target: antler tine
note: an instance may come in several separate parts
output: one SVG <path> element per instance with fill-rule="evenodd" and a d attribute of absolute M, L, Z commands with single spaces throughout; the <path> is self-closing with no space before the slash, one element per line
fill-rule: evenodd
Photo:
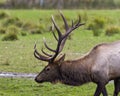
<path fill-rule="evenodd" d="M 60 14 L 64 22 L 66 32 L 69 28 L 68 24 L 64 16 L 60 10 Z"/>
<path fill-rule="evenodd" d="M 79 23 L 81 22 L 81 16 L 79 14 L 79 18 L 77 24 L 74 26 L 78 27 L 85 24 L 81 23 L 83 24 Z"/>
<path fill-rule="evenodd" d="M 58 50 L 59 54 L 61 52 L 63 48 L 67 38 L 70 33 L 75 29 L 82 25 L 84 25 L 80 23 L 81 19 L 80 15 L 79 17 L 79 21 L 78 19 L 77 25 L 76 23 L 75 26 L 72 19 L 72 27 L 70 29 L 65 18 L 63 14 L 62 13 L 61 11 L 60 13 L 64 22 L 65 26 L 66 33 L 65 34 L 61 36 L 61 40 L 62 40 L 59 45 L 59 50 L 58 48 L 59 52 Z"/>
<path fill-rule="evenodd" d="M 76 25 L 80 24 L 81 20 L 81 16 L 79 15 L 78 19 L 79 17 L 78 21 Z"/>
<path fill-rule="evenodd" d="M 64 22 L 65 28 L 65 32 L 66 30 L 65 34 L 62 34 L 60 31 L 60 30 L 57 25 L 55 21 L 53 15 L 51 19 L 53 24 L 53 25 L 55 28 L 57 32 L 58 36 L 57 37 L 53 30 L 53 26 L 52 28 L 52 32 L 54 37 L 57 41 L 57 46 L 55 50 L 49 47 L 48 46 L 45 40 L 46 39 L 43 39 L 44 43 L 44 46 L 50 51 L 54 53 L 55 54 L 51 55 L 47 53 L 43 50 L 43 47 L 41 50 L 44 55 L 42 55 L 38 52 L 36 48 L 36 43 L 34 47 L 35 51 L 34 49 L 34 55 L 37 59 L 49 62 L 49 63 L 53 63 L 55 59 L 62 50 L 64 46 L 68 36 L 72 31 L 82 25 L 84 25 L 84 23 L 80 23 L 81 19 L 79 15 L 79 19 L 77 23 L 75 25 L 73 21 L 72 20 L 72 24 L 71 27 L 69 27 L 67 22 L 63 14 L 62 13 L 61 11 L 60 14 Z"/>
<path fill-rule="evenodd" d="M 34 49 L 36 49 L 36 43 L 35 41 Z"/>
<path fill-rule="evenodd" d="M 34 49 L 34 55 L 37 59 L 49 62 L 50 59 L 47 57 L 43 56 L 38 52 L 36 48 L 36 43 L 34 47 L 35 51 Z"/>
<path fill-rule="evenodd" d="M 52 17 L 52 21 L 54 25 L 55 29 L 56 28 L 59 38 L 57 40 L 58 42 L 55 54 L 54 55 L 51 59 L 52 62 L 62 50 L 64 46 L 65 42 L 67 38 L 63 38 L 64 34 L 63 36 L 56 24 L 53 16 Z M 69 29 L 69 27 L 65 18 L 62 13 L 61 11 L 60 13 L 62 18 L 64 22 L 66 33 Z M 57 35 L 53 34 L 55 38 L 57 37 L 55 36 Z"/>
<path fill-rule="evenodd" d="M 74 26 L 73 20 L 72 23 L 72 27 L 68 29 L 70 30 L 67 30 L 66 34 L 63 36 L 63 39 L 67 37 L 71 32 L 80 26 L 84 25 L 86 23 L 80 23 L 81 19 L 80 15 L 78 21 Z"/>
<path fill-rule="evenodd" d="M 48 46 L 45 39 L 43 39 L 45 47 L 49 50 L 53 52 L 56 52 L 56 50 L 54 50 L 49 47 Z"/>
<path fill-rule="evenodd" d="M 44 51 L 43 48 L 41 50 L 43 54 L 45 54 L 47 56 L 51 57 L 53 56 L 49 54 Z"/>
<path fill-rule="evenodd" d="M 56 24 L 53 16 L 52 17 L 52 21 L 56 30 L 57 30 L 58 34 L 59 37 L 63 36 L 62 35 L 59 29 Z"/>
<path fill-rule="evenodd" d="M 58 39 L 53 30 L 54 30 L 52 25 L 52 31 L 53 35 L 58 42 Z"/>
<path fill-rule="evenodd" d="M 72 19 L 72 28 L 74 25 L 74 23 Z"/>
<path fill-rule="evenodd" d="M 65 42 L 67 38 L 64 38 L 64 39 L 61 44 L 59 50 L 59 54 L 61 52 L 64 46 Z"/>

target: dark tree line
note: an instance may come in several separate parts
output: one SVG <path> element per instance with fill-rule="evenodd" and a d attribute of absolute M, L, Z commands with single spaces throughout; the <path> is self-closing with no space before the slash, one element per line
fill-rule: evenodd
<path fill-rule="evenodd" d="M 65 9 L 70 8 L 72 9 L 73 7 L 74 9 L 81 8 L 119 8 L 120 6 L 120 0 L 6 0 L 5 7 L 8 8 L 6 7 L 11 8 L 47 8 L 45 9 L 51 8 L 51 9 L 55 8 L 62 9 L 67 8 Z"/>

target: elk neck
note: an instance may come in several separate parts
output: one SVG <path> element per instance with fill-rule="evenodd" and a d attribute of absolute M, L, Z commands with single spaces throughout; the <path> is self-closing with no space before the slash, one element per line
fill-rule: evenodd
<path fill-rule="evenodd" d="M 65 84 L 70 85 L 76 86 L 81 85 L 83 84 L 91 81 L 91 68 L 93 64 L 93 63 L 92 59 L 90 55 L 87 55 L 80 58 L 81 59 L 73 60 L 65 61 L 62 65 L 61 63 L 60 70 L 61 79 L 60 81 Z"/>

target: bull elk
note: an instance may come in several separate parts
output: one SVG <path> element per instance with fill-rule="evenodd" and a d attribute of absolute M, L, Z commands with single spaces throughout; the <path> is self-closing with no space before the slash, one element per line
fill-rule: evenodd
<path fill-rule="evenodd" d="M 53 35 L 57 42 L 57 45 L 55 50 L 49 47 L 45 40 L 44 43 L 45 47 L 51 52 L 54 54 L 50 54 L 46 52 L 42 49 L 41 50 L 43 54 L 40 54 L 37 50 L 36 45 L 35 43 L 34 50 L 34 55 L 37 59 L 48 62 L 48 65 L 36 76 L 35 81 L 39 83 L 48 82 L 54 83 L 56 82 L 60 82 L 64 84 L 75 86 L 83 85 L 84 83 L 93 82 L 97 84 L 96 92 L 95 90 L 94 96 L 100 96 L 101 92 L 103 95 L 104 96 L 108 96 L 105 86 L 110 80 L 114 80 L 115 91 L 114 92 L 114 96 L 118 96 L 118 94 L 120 90 L 119 85 L 120 87 L 120 41 L 118 41 L 110 43 L 104 43 L 96 45 L 93 49 L 84 56 L 76 60 L 70 60 L 64 61 L 65 57 L 65 54 L 61 55 L 60 54 L 69 35 L 74 30 L 79 27 L 83 25 L 84 25 L 84 23 L 80 23 L 80 17 L 78 21 L 79 22 L 73 23 L 73 21 L 71 26 L 69 26 L 65 18 L 61 12 L 60 13 L 60 14 L 63 20 L 65 28 L 65 32 L 64 34 L 62 33 L 61 32 L 55 21 L 53 15 L 52 18 L 52 22 L 57 32 L 58 37 L 52 30 Z"/>

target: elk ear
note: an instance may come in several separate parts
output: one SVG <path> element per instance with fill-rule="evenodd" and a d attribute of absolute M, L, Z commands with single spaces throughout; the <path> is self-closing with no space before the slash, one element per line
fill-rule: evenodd
<path fill-rule="evenodd" d="M 65 58 L 65 54 L 62 55 L 58 58 L 60 59 L 55 60 L 56 63 L 57 61 L 59 65 L 63 62 Z"/>
<path fill-rule="evenodd" d="M 65 58 L 65 54 L 64 53 L 61 57 L 60 55 L 59 62 L 62 63 L 63 62 Z"/>

